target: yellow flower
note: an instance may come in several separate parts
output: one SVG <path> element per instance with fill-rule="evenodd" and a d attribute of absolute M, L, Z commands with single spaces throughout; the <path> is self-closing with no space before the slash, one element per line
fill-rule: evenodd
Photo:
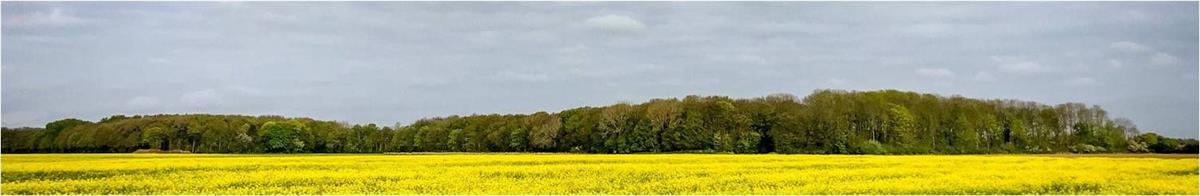
<path fill-rule="evenodd" d="M 1190 194 L 1199 194 L 1196 156 L 1136 157 L 1014 155 L 951 155 L 893 156 L 817 155 L 721 155 L 675 154 L 618 155 L 550 154 L 466 154 L 388 155 L 337 154 L 327 155 L 111 154 L 63 154 L 2 155 L 2 182 L 0 193 L 7 194 Z"/>

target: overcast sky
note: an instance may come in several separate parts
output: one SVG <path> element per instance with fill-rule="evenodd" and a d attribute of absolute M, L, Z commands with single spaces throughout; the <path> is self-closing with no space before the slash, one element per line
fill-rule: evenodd
<path fill-rule="evenodd" d="M 1177 137 L 1197 138 L 1197 28 L 1197 2 L 913 3 L 832 3 L 810 2 L 736 3 L 685 2 L 663 3 L 435 3 L 407 2 L 333 3 L 75 2 L 4 2 L 2 31 L 2 126 L 42 126 L 48 121 L 70 117 L 94 120 L 114 114 L 207 113 L 302 116 L 356 123 L 405 124 L 422 117 L 487 113 L 527 113 L 698 94 L 746 98 L 784 92 L 802 96 L 824 88 L 858 90 L 895 89 L 982 98 L 1018 99 L 1053 104 L 1076 102 L 1101 105 L 1114 117 L 1129 117 L 1142 128 Z"/>

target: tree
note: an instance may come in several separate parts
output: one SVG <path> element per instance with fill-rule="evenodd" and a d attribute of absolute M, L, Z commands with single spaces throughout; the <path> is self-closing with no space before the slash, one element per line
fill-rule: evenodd
<path fill-rule="evenodd" d="M 652 138 L 651 140 L 657 142 L 654 146 L 654 151 L 671 150 L 675 145 L 668 138 L 672 130 L 680 126 L 682 113 L 682 108 L 678 101 L 673 99 L 668 100 L 660 99 L 655 99 L 645 104 L 644 131 Z"/>
<path fill-rule="evenodd" d="M 45 130 L 49 133 L 55 134 L 74 127 L 82 125 L 90 124 L 91 122 L 86 121 L 73 118 L 64 119 L 55 121 L 45 124 Z"/>
<path fill-rule="evenodd" d="M 544 112 L 539 112 L 528 117 L 528 123 L 530 127 L 532 127 L 529 138 L 529 143 L 531 147 L 540 150 L 549 150 L 555 147 L 556 143 L 555 142 L 558 138 L 560 129 L 562 126 L 562 122 L 557 115 L 550 115 Z"/>
<path fill-rule="evenodd" d="M 701 150 L 705 148 L 705 144 L 706 135 L 710 132 L 706 126 L 705 122 L 707 118 L 704 110 L 705 102 L 700 96 L 686 96 L 680 103 L 680 114 L 678 118 L 678 124 L 660 133 L 663 145 L 663 149 L 670 151 L 678 151 Z"/>
<path fill-rule="evenodd" d="M 527 137 L 527 133 L 524 129 L 520 128 L 511 129 L 509 136 L 509 146 L 513 151 L 522 152 L 527 150 L 527 144 L 528 142 Z"/>
<path fill-rule="evenodd" d="M 746 131 L 748 132 L 740 132 L 735 142 L 733 152 L 738 153 L 757 153 L 759 149 L 759 144 L 762 138 L 758 132 Z"/>
<path fill-rule="evenodd" d="M 633 114 L 633 107 L 628 104 L 623 103 L 608 107 L 601 111 L 598 128 L 601 132 L 604 139 L 604 144 L 605 148 L 614 153 L 627 153 L 635 150 L 627 139 L 626 134 L 632 131 L 632 126 L 630 122 Z"/>
<path fill-rule="evenodd" d="M 163 151 L 169 150 L 169 138 L 165 130 L 161 127 L 152 127 L 147 129 L 142 132 L 142 143 L 148 144 L 153 148 L 157 148 Z"/>
<path fill-rule="evenodd" d="M 901 105 L 892 103 L 890 104 L 888 109 L 889 115 L 889 119 L 887 125 L 888 131 L 886 132 L 889 136 L 886 141 L 894 145 L 903 146 L 909 145 L 915 135 L 915 130 L 916 122 L 915 118 L 907 108 Z"/>
<path fill-rule="evenodd" d="M 1028 143 L 1026 139 L 1028 135 L 1028 131 L 1027 126 L 1024 120 L 1020 119 L 1013 119 L 1009 121 L 1006 134 L 1006 140 L 1010 145 L 1019 146 L 1027 145 Z"/>
<path fill-rule="evenodd" d="M 463 145 L 464 141 L 463 134 L 463 130 L 461 129 L 454 129 L 449 132 L 448 137 L 449 137 L 447 141 L 447 148 L 451 151 L 463 151 Z"/>
<path fill-rule="evenodd" d="M 263 124 L 260 137 L 265 140 L 265 151 L 270 152 L 284 152 L 289 153 L 302 152 L 305 144 L 299 137 L 300 132 L 304 131 L 308 127 L 298 122 L 294 121 L 278 122 L 273 121 Z"/>
<path fill-rule="evenodd" d="M 233 145 L 234 152 L 249 152 L 253 151 L 253 145 L 254 139 L 252 135 L 257 135 L 257 128 L 255 125 L 247 123 L 242 125 L 237 131 Z"/>
<path fill-rule="evenodd" d="M 1158 144 L 1160 135 L 1159 137 L 1157 134 L 1153 133 L 1145 133 L 1140 135 L 1134 140 L 1137 141 L 1142 142 L 1151 145 Z"/>
<path fill-rule="evenodd" d="M 1132 138 L 1138 136 L 1140 132 L 1137 127 L 1133 122 L 1133 121 L 1127 118 L 1115 118 L 1114 122 L 1118 128 L 1122 131 L 1124 136 L 1127 138 Z"/>
<path fill-rule="evenodd" d="M 531 114 L 495 114 L 426 118 L 410 124 L 382 128 L 371 123 L 355 125 L 343 122 L 272 116 L 211 115 L 207 114 L 111 116 L 94 123 L 70 118 L 47 123 L 45 128 L 4 128 L 0 152 L 127 152 L 147 148 L 188 150 L 199 153 L 242 153 L 432 151 L 505 152 L 537 151 L 615 153 L 652 152 L 816 153 L 985 153 L 1128 152 L 1188 153 L 1198 148 L 1196 140 L 1163 137 L 1150 132 L 1142 133 L 1130 119 L 1112 118 L 1102 108 L 1078 103 L 1051 105 L 1015 100 L 985 100 L 890 90 L 869 91 L 818 90 L 801 99 L 785 94 L 775 94 L 760 98 L 736 99 L 720 96 L 688 96 L 681 99 L 654 99 L 641 104 L 623 103 L 606 106 L 573 108 L 558 112 L 539 112 Z"/>
<path fill-rule="evenodd" d="M 117 121 L 131 118 L 124 115 L 114 115 L 112 116 L 103 118 L 97 123 L 105 123 Z"/>

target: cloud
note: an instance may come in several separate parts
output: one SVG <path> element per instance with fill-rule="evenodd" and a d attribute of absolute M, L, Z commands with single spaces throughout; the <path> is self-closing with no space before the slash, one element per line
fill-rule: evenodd
<path fill-rule="evenodd" d="M 1028 60 L 1026 57 L 1020 56 L 990 56 L 991 60 L 998 63 L 998 68 L 1001 72 L 1020 74 L 1028 74 L 1043 73 L 1051 71 L 1050 67 L 1043 66 L 1040 62 Z"/>
<path fill-rule="evenodd" d="M 739 54 L 737 55 L 709 55 L 709 59 L 715 61 L 731 63 L 742 64 L 765 64 L 768 62 L 766 58 L 758 55 L 746 54 Z"/>
<path fill-rule="evenodd" d="M 1109 59 L 1107 62 L 1110 68 L 1120 68 L 1124 66 L 1124 64 L 1122 61 L 1114 59 Z"/>
<path fill-rule="evenodd" d="M 988 72 L 984 71 L 978 71 L 973 77 L 973 79 L 977 81 L 995 81 L 996 79 L 993 75 Z"/>
<path fill-rule="evenodd" d="M 1097 84 L 1097 82 L 1095 79 L 1088 77 L 1075 77 L 1064 81 L 1064 84 L 1072 86 L 1088 86 Z"/>
<path fill-rule="evenodd" d="M 233 85 L 235 86 L 226 87 L 230 90 L 246 95 L 263 95 L 263 91 L 257 88 L 250 87 L 238 85 Z"/>
<path fill-rule="evenodd" d="M 10 25 L 21 26 L 58 26 L 80 24 L 84 22 L 83 19 L 66 12 L 59 8 L 54 8 L 48 12 L 42 11 L 33 12 L 25 15 L 18 15 L 10 17 L 6 17 L 4 24 L 6 26 Z"/>
<path fill-rule="evenodd" d="M 1150 48 L 1146 46 L 1137 43 L 1126 41 L 1122 41 L 1118 42 L 1114 42 L 1109 44 L 1110 48 L 1111 48 L 1126 52 L 1141 52 L 1150 50 Z"/>
<path fill-rule="evenodd" d="M 539 73 L 529 73 L 509 71 L 501 71 L 495 76 L 503 80 L 513 80 L 527 82 L 544 82 L 549 81 L 549 76 L 545 74 Z"/>
<path fill-rule="evenodd" d="M 214 89 L 205 89 L 207 90 L 202 90 L 190 92 L 184 94 L 180 97 L 180 101 L 187 104 L 194 105 L 211 105 L 220 104 L 223 98 L 223 96 Z"/>
<path fill-rule="evenodd" d="M 164 58 L 150 58 L 146 59 L 147 64 L 148 63 L 155 64 L 168 64 L 172 63 L 172 61 L 168 59 Z"/>
<path fill-rule="evenodd" d="M 145 96 L 138 96 L 131 99 L 126 102 L 126 105 L 134 107 L 144 108 L 145 107 L 157 106 L 161 101 L 158 98 Z"/>
<path fill-rule="evenodd" d="M 596 29 L 608 32 L 621 33 L 639 33 L 645 30 L 646 26 L 642 22 L 630 17 L 610 14 L 610 15 L 597 16 L 590 18 L 585 21 L 587 25 Z"/>
<path fill-rule="evenodd" d="M 947 69 L 941 68 L 932 69 L 930 68 L 919 68 L 914 71 L 916 74 L 928 77 L 932 77 L 945 78 L 954 77 L 955 73 L 954 72 Z"/>
<path fill-rule="evenodd" d="M 826 79 L 826 84 L 833 86 L 841 86 L 849 83 L 849 81 L 844 79 L 836 78 L 831 78 L 827 80 Z"/>
<path fill-rule="evenodd" d="M 999 65 L 999 70 L 1010 73 L 1028 74 L 1049 72 L 1048 68 L 1044 66 L 1037 62 L 1028 61 L 1026 62 L 1007 63 Z"/>
<path fill-rule="evenodd" d="M 910 4 L 882 9 L 838 3 L 768 2 L 749 4 L 716 2 L 678 3 L 602 2 L 586 5 L 532 2 L 524 4 L 371 2 L 306 2 L 299 6 L 274 6 L 270 3 L 248 3 L 239 7 L 207 2 L 98 4 L 53 2 L 3 2 L 3 113 L 5 126 L 38 126 L 65 116 L 96 118 L 119 112 L 167 113 L 194 111 L 305 116 L 356 123 L 392 123 L 453 114 L 535 111 L 612 103 L 616 97 L 677 97 L 691 94 L 751 97 L 779 91 L 802 95 L 814 88 L 869 89 L 903 89 L 986 98 L 1006 98 L 1044 101 L 1049 104 L 1071 101 L 1100 104 L 1116 113 L 1140 119 L 1172 119 L 1146 126 L 1194 136 L 1196 111 L 1138 113 L 1145 102 L 1120 100 L 1134 96 L 1157 97 L 1187 106 L 1197 105 L 1195 76 L 1181 80 L 1179 74 L 1198 73 L 1193 54 L 1197 46 L 1176 43 L 1193 43 L 1196 29 L 1194 2 L 1167 2 L 1082 5 L 1067 3 L 1036 3 L 1016 9 L 991 3 Z M 1088 76 L 1106 88 L 1082 88 L 1068 93 L 1061 90 L 1073 76 Z M 140 95 L 160 99 L 156 106 L 132 109 L 131 100 Z M 1152 19 L 1125 22 L 1114 18 L 1123 10 L 1133 10 Z M 952 71 L 954 80 L 941 78 L 912 81 L 913 77 L 948 75 L 936 68 Z M 1158 52 L 1168 53 L 1157 61 L 1174 65 L 1160 66 L 1150 63 Z M 1123 70 L 1112 69 L 1109 59 L 1119 61 Z M 319 12 L 310 11 L 315 7 L 338 7 Z M 1156 66 L 1151 69 L 1128 69 L 1139 65 Z M 120 45 L 121 50 L 96 50 Z"/>
<path fill-rule="evenodd" d="M 1165 53 L 1159 52 L 1150 57 L 1150 63 L 1156 65 L 1172 65 L 1180 62 L 1181 60 L 1177 57 L 1176 56 Z"/>

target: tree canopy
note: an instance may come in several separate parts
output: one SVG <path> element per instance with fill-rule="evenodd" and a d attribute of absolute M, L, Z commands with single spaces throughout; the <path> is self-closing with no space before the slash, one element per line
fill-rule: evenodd
<path fill-rule="evenodd" d="M 1015 100 L 986 100 L 891 90 L 867 91 L 818 90 L 801 99 L 789 94 L 776 94 L 758 98 L 738 99 L 721 96 L 688 96 L 681 99 L 655 99 L 639 104 L 623 103 L 600 107 L 581 107 L 553 113 L 541 112 L 530 114 L 495 114 L 426 118 L 403 126 L 353 125 L 339 122 L 275 116 L 212 115 L 204 114 L 116 115 L 93 123 L 75 118 L 49 122 L 44 128 L 3 128 L 3 152 L 130 152 L 140 149 L 180 150 L 207 153 L 307 153 L 420 152 L 566 152 L 611 153 L 672 152 L 730 153 L 882 154 L 1041 153 L 1071 152 L 1080 153 L 1145 152 L 1168 153 L 1197 153 L 1197 140 L 1168 138 L 1152 133 L 1141 133 L 1130 119 L 1112 118 L 1101 107 L 1075 103 L 1051 105 Z"/>

